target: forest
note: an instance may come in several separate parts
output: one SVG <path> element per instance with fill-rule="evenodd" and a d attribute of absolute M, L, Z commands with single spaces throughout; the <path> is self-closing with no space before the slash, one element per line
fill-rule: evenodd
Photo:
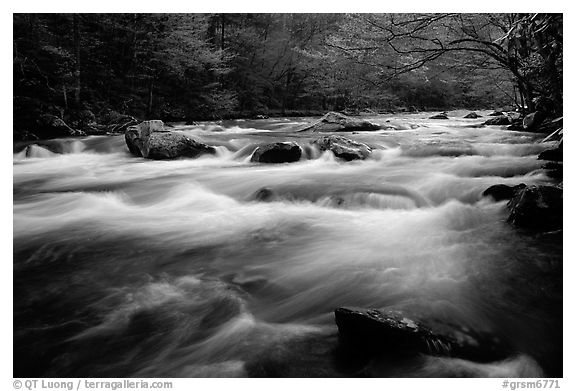
<path fill-rule="evenodd" d="M 560 113 L 562 108 L 562 14 L 14 14 L 13 64 L 15 139 L 37 134 L 41 138 L 45 115 L 56 116 L 75 129 L 97 132 L 89 123 L 113 121 L 109 116 L 127 115 L 142 119 L 181 121 L 268 116 L 322 115 L 329 110 L 356 112 L 368 109 L 376 112 L 489 108 L 507 108 L 534 111 L 535 102 L 542 101 Z"/>

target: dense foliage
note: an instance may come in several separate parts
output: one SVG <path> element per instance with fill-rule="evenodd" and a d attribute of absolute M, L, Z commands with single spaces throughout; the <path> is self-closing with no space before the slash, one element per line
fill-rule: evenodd
<path fill-rule="evenodd" d="M 562 98 L 562 15 L 482 14 L 363 14 L 359 15 L 339 14 L 14 14 L 14 110 L 16 126 L 28 127 L 38 113 L 50 113 L 61 118 L 79 110 L 88 110 L 96 115 L 110 109 L 142 118 L 194 119 L 281 113 L 290 114 L 311 110 L 378 109 L 390 110 L 400 108 L 433 109 L 493 107 L 515 104 L 532 109 L 533 102 L 543 97 L 558 107 Z"/>

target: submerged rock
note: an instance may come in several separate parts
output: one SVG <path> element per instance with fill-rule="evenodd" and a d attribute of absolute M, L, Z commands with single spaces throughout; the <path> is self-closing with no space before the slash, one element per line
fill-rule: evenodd
<path fill-rule="evenodd" d="M 504 116 L 499 116 L 488 120 L 484 122 L 484 125 L 509 125 L 513 122 L 511 120 L 508 116 L 502 115 Z"/>
<path fill-rule="evenodd" d="M 181 133 L 164 130 L 163 122 L 159 120 L 143 121 L 136 126 L 132 126 L 127 129 L 125 133 L 125 141 L 131 153 L 137 156 L 155 160 L 172 159 L 182 157 L 195 157 L 204 154 L 214 154 L 216 150 L 212 147 L 204 144 L 192 139 Z"/>
<path fill-rule="evenodd" d="M 514 196 L 508 203 L 510 214 L 507 221 L 516 226 L 541 231 L 549 231 L 562 229 L 563 221 L 563 193 L 562 189 L 554 186 L 535 185 L 529 186 L 517 192 Z"/>
<path fill-rule="evenodd" d="M 470 112 L 470 113 L 463 117 L 465 118 L 469 118 L 473 119 L 482 117 L 483 116 L 476 114 L 478 113 L 472 112 Z"/>
<path fill-rule="evenodd" d="M 502 184 L 492 185 L 481 194 L 485 197 L 490 196 L 496 201 L 502 201 L 500 200 L 511 199 L 519 191 L 526 187 L 524 183 L 514 186 L 510 186 Z"/>
<path fill-rule="evenodd" d="M 377 194 L 384 195 L 397 196 L 405 198 L 406 203 L 402 202 L 403 205 L 407 205 L 419 207 L 430 206 L 429 201 L 417 193 L 402 186 L 387 184 L 356 185 L 353 189 L 346 183 L 341 182 L 337 183 L 330 181 L 322 181 L 319 179 L 309 184 L 300 182 L 295 184 L 286 183 L 272 187 L 264 187 L 249 196 L 248 200 L 263 201 L 267 202 L 280 200 L 289 201 L 300 201 L 304 200 L 314 202 L 319 202 L 324 205 L 328 206 L 337 207 L 351 205 L 362 205 L 369 203 L 368 196 Z"/>
<path fill-rule="evenodd" d="M 272 189 L 267 187 L 264 187 L 260 189 L 253 195 L 253 199 L 257 201 L 262 201 L 267 202 L 274 201 L 277 197 L 276 193 Z"/>
<path fill-rule="evenodd" d="M 431 119 L 448 119 L 447 113 L 443 112 L 444 113 L 441 113 L 434 115 L 428 118 Z"/>
<path fill-rule="evenodd" d="M 365 144 L 357 142 L 341 136 L 335 135 L 328 136 L 324 136 L 312 142 L 312 144 L 317 146 L 321 151 L 325 151 L 329 150 L 333 152 L 336 157 L 349 161 L 354 160 L 362 160 L 367 158 L 371 152 L 371 148 Z"/>
<path fill-rule="evenodd" d="M 317 122 L 301 130 L 302 131 L 325 132 L 341 132 L 364 131 L 372 131 L 381 129 L 382 128 L 378 125 L 365 120 L 353 118 L 337 112 L 330 112 L 325 115 Z"/>
<path fill-rule="evenodd" d="M 253 152 L 250 162 L 270 163 L 286 163 L 299 161 L 302 155 L 302 148 L 294 142 L 280 142 L 276 143 L 268 144 L 259 147 Z"/>
<path fill-rule="evenodd" d="M 369 354 L 391 354 L 398 353 L 415 355 L 421 353 L 431 355 L 457 357 L 475 361 L 486 362 L 499 360 L 509 356 L 511 352 L 510 348 L 506 346 L 495 337 L 452 326 L 434 330 L 421 322 L 415 321 L 396 311 L 381 311 L 373 309 L 361 309 L 339 308 L 335 310 L 335 320 L 338 328 L 340 342 L 349 349 Z"/>

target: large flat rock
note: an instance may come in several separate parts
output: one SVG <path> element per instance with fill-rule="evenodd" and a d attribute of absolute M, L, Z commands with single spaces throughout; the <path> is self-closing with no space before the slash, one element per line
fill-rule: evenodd
<path fill-rule="evenodd" d="M 129 150 L 133 155 L 150 159 L 158 160 L 171 159 L 186 157 L 192 158 L 204 154 L 214 154 L 216 150 L 212 147 L 192 139 L 182 133 L 171 131 L 165 131 L 163 122 L 159 120 L 152 120 L 150 121 L 145 121 L 135 126 L 130 126 L 125 133 L 125 140 Z"/>

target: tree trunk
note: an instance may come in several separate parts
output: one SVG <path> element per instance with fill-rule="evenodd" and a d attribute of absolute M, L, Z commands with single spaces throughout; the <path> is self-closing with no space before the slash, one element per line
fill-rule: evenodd
<path fill-rule="evenodd" d="M 225 46 L 225 38 L 224 40 L 225 34 L 225 14 L 221 14 L 221 50 L 224 50 Z"/>
<path fill-rule="evenodd" d="M 525 108 L 524 97 L 523 89 L 519 86 L 518 88 L 520 97 L 520 105 L 521 113 L 523 113 L 525 112 Z"/>
<path fill-rule="evenodd" d="M 150 77 L 149 88 L 149 95 L 147 113 L 148 111 L 148 118 L 151 118 L 153 109 L 153 99 L 154 81 L 154 76 Z"/>
<path fill-rule="evenodd" d="M 62 88 L 63 94 L 64 106 L 65 110 L 68 110 L 68 102 L 66 88 L 63 84 Z"/>
<path fill-rule="evenodd" d="M 81 84 L 80 75 L 81 77 L 80 62 L 80 41 L 79 22 L 79 18 L 78 14 L 73 14 L 73 42 L 75 59 L 74 74 L 74 81 L 75 87 L 74 98 L 74 102 L 76 106 L 80 105 Z"/>

